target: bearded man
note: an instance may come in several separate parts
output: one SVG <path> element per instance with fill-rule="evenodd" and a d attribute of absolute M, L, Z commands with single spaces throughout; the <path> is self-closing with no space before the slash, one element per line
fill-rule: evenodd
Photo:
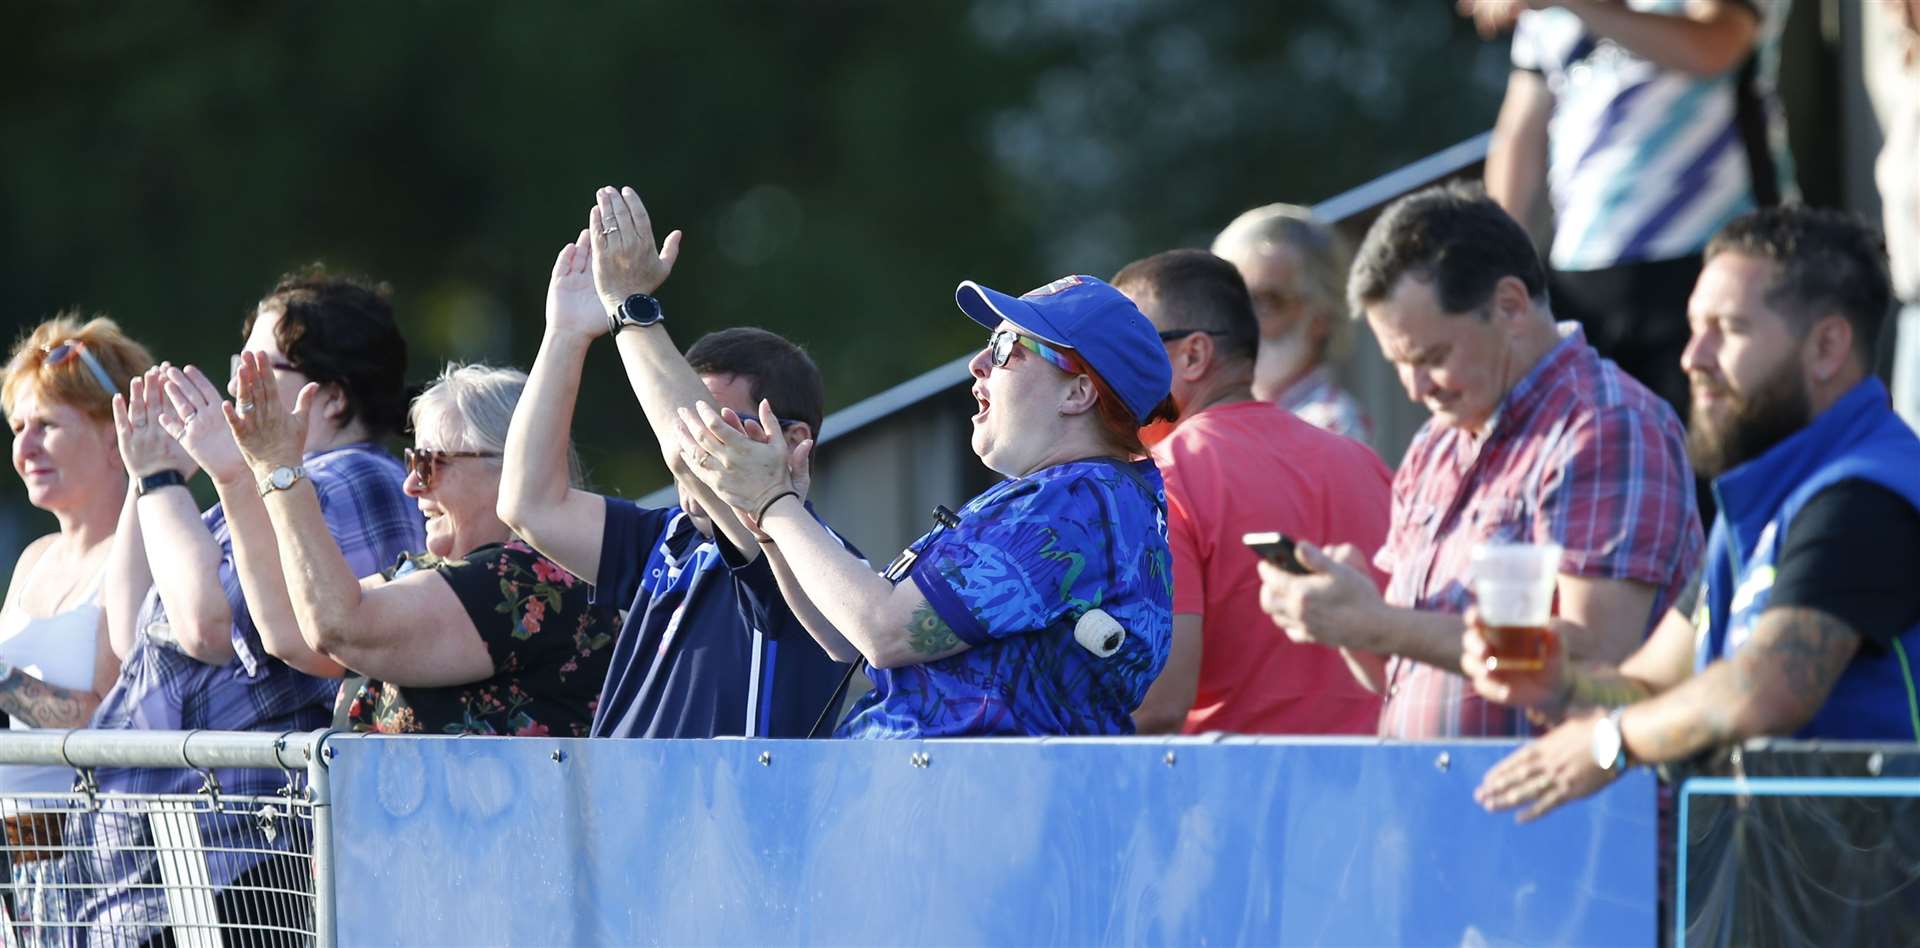
<path fill-rule="evenodd" d="M 1641 648 L 1616 667 L 1570 667 L 1563 659 L 1526 674 L 1490 670 L 1484 642 L 1468 631 L 1461 666 L 1482 696 L 1564 722 L 1493 767 L 1476 794 L 1489 810 L 1524 807 L 1523 820 L 1592 793 L 1632 766 L 1683 760 L 1707 749 L 1759 736 L 1888 741 L 1920 741 L 1920 711 L 1913 671 L 1920 627 L 1920 440 L 1893 412 L 1887 390 L 1871 375 L 1872 346 L 1892 302 L 1884 248 L 1876 234 L 1857 219 L 1832 211 L 1782 206 L 1733 219 L 1708 244 L 1703 271 L 1689 301 L 1690 340 L 1682 360 L 1693 390 L 1688 450 L 1696 471 L 1712 479 L 1719 507 L 1693 604 L 1678 603 Z"/>

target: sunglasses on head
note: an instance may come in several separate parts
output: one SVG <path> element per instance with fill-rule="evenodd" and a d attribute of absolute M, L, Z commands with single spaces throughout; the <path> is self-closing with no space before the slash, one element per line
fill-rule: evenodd
<path fill-rule="evenodd" d="M 78 357 L 102 389 L 111 396 L 120 393 L 112 378 L 95 356 L 90 352 L 84 341 L 76 339 L 70 339 L 54 345 L 42 346 L 43 364 L 51 366 L 62 365 Z"/>
<path fill-rule="evenodd" d="M 455 452 L 426 449 L 405 448 L 403 452 L 405 466 L 408 473 L 418 478 L 422 491 L 431 489 L 434 477 L 439 467 L 449 460 L 464 458 L 501 458 L 500 452 L 482 451 Z"/>
<path fill-rule="evenodd" d="M 1023 347 L 1063 371 L 1078 375 L 1081 371 L 1067 355 L 1043 342 L 1011 329 L 1002 328 L 991 331 L 989 338 L 991 364 L 996 367 L 1006 367 L 1016 346 Z"/>
<path fill-rule="evenodd" d="M 269 360 L 267 364 L 270 369 L 278 371 L 301 372 L 298 368 L 284 361 L 276 360 Z M 237 377 L 239 372 L 242 361 L 241 354 L 235 354 L 230 357 L 230 377 Z"/>

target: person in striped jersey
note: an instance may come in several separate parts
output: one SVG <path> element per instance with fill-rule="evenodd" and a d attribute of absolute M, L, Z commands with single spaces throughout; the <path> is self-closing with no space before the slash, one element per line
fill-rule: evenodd
<path fill-rule="evenodd" d="M 1485 174 L 1488 191 L 1517 221 L 1532 222 L 1544 183 L 1554 217 L 1549 283 L 1557 316 L 1579 322 L 1595 348 L 1671 403 L 1685 417 L 1689 388 L 1679 360 L 1688 338 L 1686 303 L 1701 268 L 1701 250 L 1720 227 L 1741 213 L 1797 198 L 1782 111 L 1773 91 L 1780 35 L 1790 0 L 1460 0 L 1486 35 L 1513 27 L 1510 81 L 1490 145 Z"/>

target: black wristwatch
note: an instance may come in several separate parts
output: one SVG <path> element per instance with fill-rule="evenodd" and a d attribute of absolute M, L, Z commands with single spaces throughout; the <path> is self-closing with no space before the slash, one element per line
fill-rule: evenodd
<path fill-rule="evenodd" d="M 165 487 L 176 486 L 184 487 L 188 479 L 178 470 L 164 470 L 140 477 L 136 485 L 136 494 L 142 496 Z"/>
<path fill-rule="evenodd" d="M 637 293 L 627 297 L 608 317 L 610 334 L 616 335 L 625 328 L 650 326 L 662 321 L 664 317 L 658 300 L 649 294 Z"/>

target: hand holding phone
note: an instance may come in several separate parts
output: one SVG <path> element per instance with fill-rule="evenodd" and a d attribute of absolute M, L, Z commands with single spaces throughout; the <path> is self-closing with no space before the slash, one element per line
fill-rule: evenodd
<path fill-rule="evenodd" d="M 1305 576 L 1310 571 L 1298 560 L 1294 541 L 1285 534 L 1275 531 L 1245 533 L 1242 538 L 1243 542 L 1258 555 L 1287 572 Z"/>

